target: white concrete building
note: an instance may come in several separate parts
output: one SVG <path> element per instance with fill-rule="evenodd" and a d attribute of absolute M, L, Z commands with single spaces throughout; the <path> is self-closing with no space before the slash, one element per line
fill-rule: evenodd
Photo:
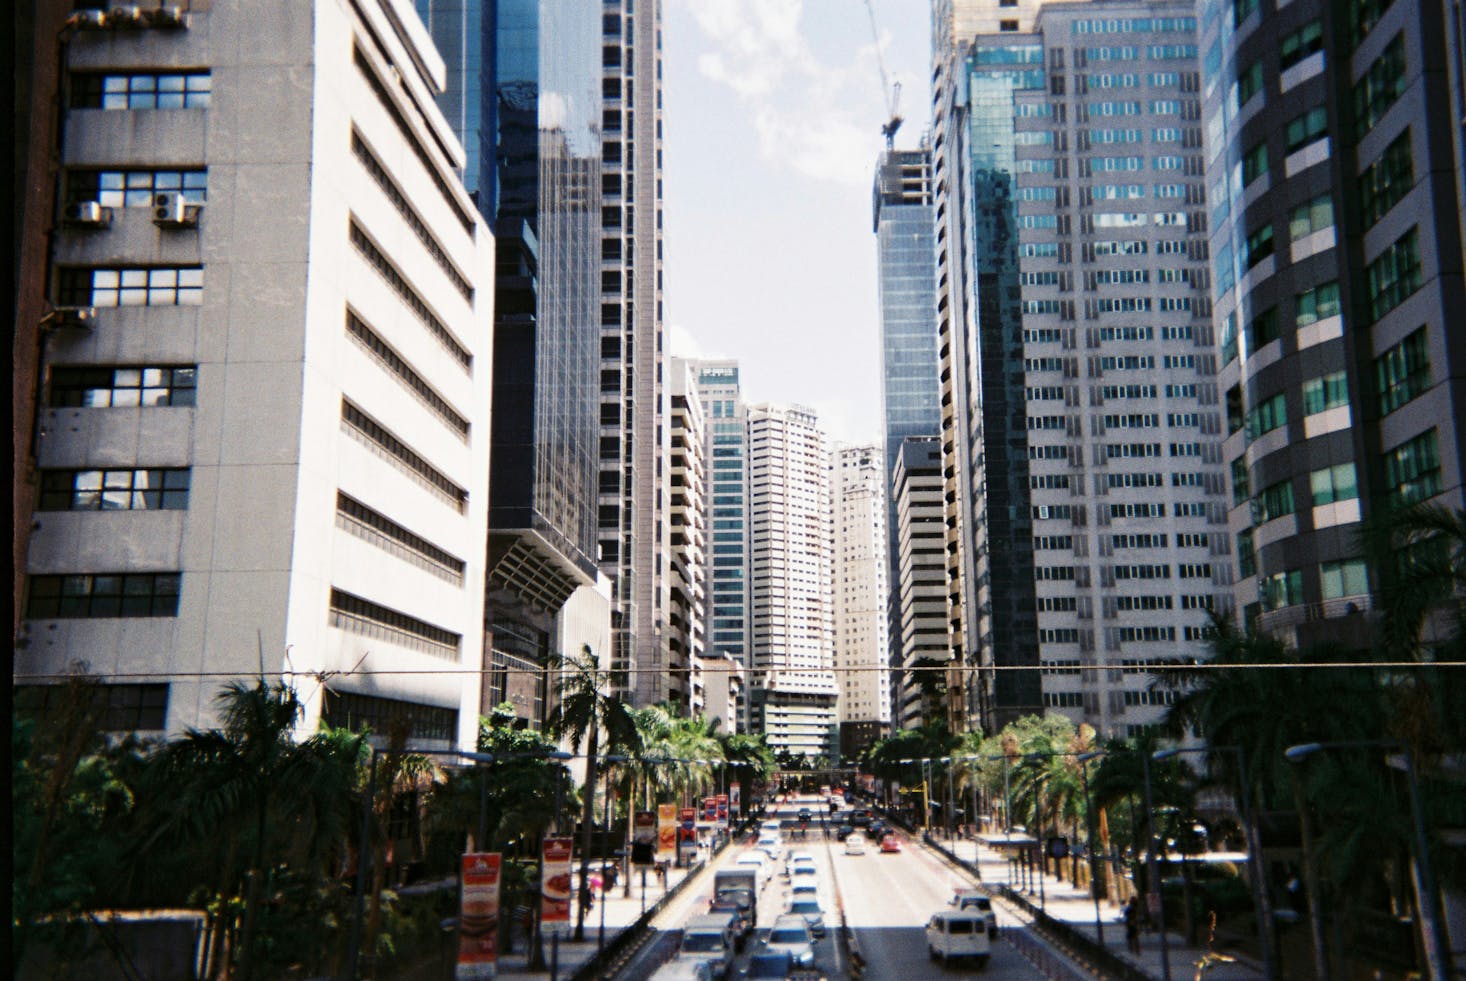
<path fill-rule="evenodd" d="M 751 719 L 753 731 L 764 731 L 772 748 L 803 756 L 834 758 L 838 750 L 835 681 L 831 671 L 833 642 L 832 595 L 832 530 L 828 443 L 813 411 L 803 407 L 761 404 L 748 407 L 748 498 L 753 656 Z"/>
<path fill-rule="evenodd" d="M 833 548 L 833 656 L 838 692 L 837 708 L 844 755 L 852 755 L 857 745 L 868 744 L 883 735 L 891 722 L 889 674 L 887 668 L 889 645 L 889 623 L 887 615 L 888 571 L 883 449 L 875 445 L 836 447 L 832 470 Z"/>
<path fill-rule="evenodd" d="M 39 450 L 41 493 L 28 563 L 30 582 L 14 670 L 18 693 L 45 702 L 45 684 L 79 662 L 110 687 L 109 729 L 177 731 L 218 722 L 214 696 L 227 681 L 260 677 L 294 685 L 307 706 L 302 732 L 324 721 L 384 731 L 390 718 L 406 719 L 417 747 L 472 744 L 476 732 L 482 652 L 490 375 L 492 240 L 456 175 L 463 153 L 432 99 L 445 83 L 444 65 L 407 0 L 354 0 L 350 3 L 216 0 L 171 25 L 163 17 L 108 14 L 104 29 L 77 29 L 65 44 L 70 98 L 65 110 L 61 225 L 54 238 L 55 305 L 96 311 L 81 327 L 60 325 L 49 337 Z"/>
<path fill-rule="evenodd" d="M 893 722 L 900 728 L 911 728 L 945 717 L 945 712 L 923 702 L 924 669 L 910 670 L 921 661 L 929 665 L 950 663 L 952 655 L 947 632 L 946 570 L 942 459 L 938 437 L 903 439 L 892 478 L 897 518 L 898 580 L 896 587 L 900 635 L 893 647 L 893 668 L 903 669 L 893 699 Z"/>
<path fill-rule="evenodd" d="M 707 535 L 706 458 L 706 433 L 694 365 L 683 359 L 673 358 L 669 386 L 670 407 L 666 414 L 669 431 L 669 494 L 666 506 L 670 529 L 667 541 L 667 561 L 670 591 L 665 643 L 668 651 L 667 677 L 661 681 L 668 698 L 678 704 L 691 717 L 704 712 L 705 696 L 702 666 L 706 634 Z"/>

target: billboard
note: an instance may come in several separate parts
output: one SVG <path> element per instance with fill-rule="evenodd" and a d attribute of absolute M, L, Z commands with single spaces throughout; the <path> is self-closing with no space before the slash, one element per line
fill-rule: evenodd
<path fill-rule="evenodd" d="M 542 846 L 541 894 L 541 924 L 569 923 L 572 879 L 571 873 L 573 846 L 571 837 L 545 837 Z"/>
<path fill-rule="evenodd" d="M 677 805 L 670 804 L 659 804 L 657 809 L 658 817 L 657 862 L 670 862 L 675 859 L 678 834 Z"/>
<path fill-rule="evenodd" d="M 657 840 L 657 814 L 651 811 L 637 811 L 634 815 L 633 825 L 632 862 L 638 866 L 648 866 L 653 864 Z"/>
<path fill-rule="evenodd" d="M 501 853 L 465 853 L 462 860 L 458 960 L 455 975 L 456 979 L 492 979 L 496 977 L 497 945 L 502 857 Z"/>
<path fill-rule="evenodd" d="M 741 815 L 741 790 L 739 782 L 735 781 L 729 785 L 729 809 L 730 815 L 734 820 Z"/>

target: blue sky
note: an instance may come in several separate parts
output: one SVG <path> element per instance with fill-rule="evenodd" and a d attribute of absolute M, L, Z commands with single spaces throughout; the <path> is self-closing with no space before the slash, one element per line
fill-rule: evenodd
<path fill-rule="evenodd" d="M 672 354 L 739 359 L 748 400 L 802 403 L 816 409 L 832 437 L 847 442 L 879 441 L 879 318 L 871 196 L 874 164 L 885 143 L 879 130 L 888 113 L 865 0 L 665 0 L 663 42 L 664 80 L 664 299 Z M 888 76 L 902 85 L 899 110 L 906 120 L 896 138 L 896 147 L 915 146 L 929 119 L 930 8 L 926 0 L 872 0 Z"/>

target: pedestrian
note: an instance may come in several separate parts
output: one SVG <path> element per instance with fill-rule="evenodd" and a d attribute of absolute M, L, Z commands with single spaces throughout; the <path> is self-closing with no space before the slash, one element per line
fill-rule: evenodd
<path fill-rule="evenodd" d="M 1141 910 L 1136 897 L 1131 897 L 1125 906 L 1123 912 L 1126 940 L 1128 948 L 1132 954 L 1139 956 L 1141 952 L 1140 936 L 1141 928 Z"/>

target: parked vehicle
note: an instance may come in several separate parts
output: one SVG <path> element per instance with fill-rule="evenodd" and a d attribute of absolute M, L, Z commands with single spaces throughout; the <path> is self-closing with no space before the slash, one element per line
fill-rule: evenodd
<path fill-rule="evenodd" d="M 684 927 L 682 941 L 678 955 L 678 959 L 705 960 L 713 962 L 715 966 L 714 974 L 720 979 L 726 979 L 732 970 L 737 939 L 735 922 L 737 915 L 724 912 L 691 917 Z"/>
<path fill-rule="evenodd" d="M 973 959 L 979 971 L 985 968 L 991 952 L 991 942 L 986 929 L 986 920 L 979 911 L 945 910 L 934 914 L 927 923 L 925 937 L 931 959 L 941 961 L 944 965 L 955 959 Z"/>

